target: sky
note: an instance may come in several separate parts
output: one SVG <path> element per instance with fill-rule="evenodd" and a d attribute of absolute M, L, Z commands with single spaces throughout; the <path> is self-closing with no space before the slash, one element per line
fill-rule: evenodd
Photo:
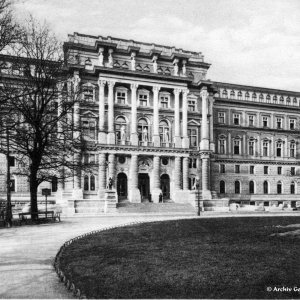
<path fill-rule="evenodd" d="M 31 14 L 40 21 L 46 20 L 60 39 L 66 40 L 68 35 L 77 32 L 86 34 L 117 37 L 145 42 L 158 43 L 204 53 L 205 61 L 211 64 L 207 78 L 216 81 L 266 87 L 300 92 L 300 0 L 16 0 L 15 7 L 17 16 L 22 20 Z"/>

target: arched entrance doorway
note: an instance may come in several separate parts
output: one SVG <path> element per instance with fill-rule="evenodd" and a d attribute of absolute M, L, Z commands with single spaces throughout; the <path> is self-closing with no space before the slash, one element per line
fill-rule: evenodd
<path fill-rule="evenodd" d="M 163 196 L 163 199 L 170 199 L 170 179 L 168 174 L 163 174 L 161 177 L 161 188 Z"/>
<path fill-rule="evenodd" d="M 125 173 L 119 173 L 117 177 L 117 189 L 118 199 L 121 200 L 127 199 L 127 177 Z"/>
<path fill-rule="evenodd" d="M 141 199 L 142 201 L 147 200 L 149 200 L 150 189 L 149 182 L 149 175 L 147 174 L 141 173 L 143 174 L 138 174 L 138 187 L 140 191 L 141 195 Z"/>

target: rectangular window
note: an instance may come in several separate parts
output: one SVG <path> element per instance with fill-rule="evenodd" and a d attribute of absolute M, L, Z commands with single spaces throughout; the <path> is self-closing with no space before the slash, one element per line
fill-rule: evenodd
<path fill-rule="evenodd" d="M 190 158 L 189 161 L 189 168 L 197 168 L 197 159 L 193 158 Z"/>
<path fill-rule="evenodd" d="M 240 154 L 240 141 L 235 140 L 234 143 L 234 154 Z"/>
<path fill-rule="evenodd" d="M 249 141 L 249 155 L 252 155 L 253 157 L 254 153 L 254 141 Z"/>
<path fill-rule="evenodd" d="M 294 143 L 290 143 L 290 157 L 295 157 L 295 152 L 296 144 Z"/>
<path fill-rule="evenodd" d="M 9 156 L 9 166 L 11 167 L 15 167 L 15 157 L 13 156 Z"/>
<path fill-rule="evenodd" d="M 93 101 L 94 95 L 94 89 L 91 87 L 86 87 L 83 92 L 84 94 L 84 100 L 87 101 Z"/>
<path fill-rule="evenodd" d="M 267 175 L 268 173 L 268 166 L 264 166 L 264 174 Z"/>
<path fill-rule="evenodd" d="M 295 167 L 291 167 L 291 175 L 294 176 L 295 174 Z"/>
<path fill-rule="evenodd" d="M 266 117 L 263 117 L 263 127 L 268 127 L 268 117 L 264 116 Z"/>
<path fill-rule="evenodd" d="M 225 141 L 226 140 L 222 139 L 220 140 L 219 141 L 219 153 L 221 154 L 225 154 Z"/>
<path fill-rule="evenodd" d="M 263 156 L 268 156 L 268 144 L 270 143 L 266 142 L 263 142 Z"/>
<path fill-rule="evenodd" d="M 225 112 L 219 112 L 218 115 L 218 123 L 223 124 L 225 124 Z"/>
<path fill-rule="evenodd" d="M 277 123 L 277 129 L 282 129 L 282 118 L 277 118 L 276 125 Z"/>
<path fill-rule="evenodd" d="M 148 104 L 148 95 L 146 94 L 139 94 L 139 106 L 147 106 Z"/>
<path fill-rule="evenodd" d="M 191 100 L 189 100 L 188 103 L 188 111 L 193 112 L 196 110 L 196 105 L 195 101 Z"/>
<path fill-rule="evenodd" d="M 120 91 L 118 91 L 117 94 L 117 103 L 120 104 L 126 104 L 126 92 Z"/>
<path fill-rule="evenodd" d="M 190 147 L 197 147 L 197 129 L 188 129 L 188 133 L 190 145 Z"/>
<path fill-rule="evenodd" d="M 290 130 L 294 130 L 295 128 L 295 120 L 294 119 L 290 119 L 289 124 L 289 126 Z"/>
<path fill-rule="evenodd" d="M 167 96 L 161 96 L 160 99 L 160 104 L 161 108 L 168 108 L 169 106 L 169 97 Z"/>
<path fill-rule="evenodd" d="M 254 166 L 252 164 L 250 167 L 250 171 L 249 169 L 250 173 L 250 174 L 254 174 Z"/>
<path fill-rule="evenodd" d="M 254 117 L 255 116 L 251 115 L 249 117 L 249 126 L 254 126 Z"/>
<path fill-rule="evenodd" d="M 235 173 L 240 173 L 240 165 L 235 165 Z"/>
<path fill-rule="evenodd" d="M 282 167 L 278 167 L 277 170 L 278 175 L 281 175 L 282 173 Z"/>
<path fill-rule="evenodd" d="M 282 155 L 282 144 L 278 142 L 276 145 L 276 155 L 277 157 L 281 157 Z"/>
<path fill-rule="evenodd" d="M 225 173 L 225 164 L 220 164 L 220 173 Z"/>
<path fill-rule="evenodd" d="M 240 114 L 234 114 L 234 116 L 233 121 L 234 125 L 240 125 Z"/>

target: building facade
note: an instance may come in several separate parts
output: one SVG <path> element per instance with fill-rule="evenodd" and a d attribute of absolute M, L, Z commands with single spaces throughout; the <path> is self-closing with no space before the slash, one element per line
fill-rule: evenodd
<path fill-rule="evenodd" d="M 264 88 L 246 86 L 209 81 L 206 77 L 210 64 L 206 63 L 202 54 L 166 46 L 100 36 L 90 36 L 74 33 L 64 45 L 67 65 L 75 87 L 80 85 L 82 92 L 81 102 L 74 110 L 74 122 L 82 128 L 82 135 L 88 149 L 78 158 L 85 162 L 95 162 L 98 167 L 96 171 L 82 172 L 66 182 L 52 184 L 53 197 L 74 212 L 79 212 L 81 207 L 94 202 L 106 204 L 109 186 L 115 193 L 117 202 L 126 202 L 140 203 L 146 201 L 158 202 L 161 194 L 165 201 L 194 204 L 197 197 L 195 190 L 201 190 L 201 198 L 205 207 L 228 206 L 230 200 L 241 204 L 258 205 L 277 205 L 284 202 L 292 206 L 297 205 L 297 195 L 300 191 L 299 139 L 300 93 Z M 26 184 L 19 185 L 15 177 L 14 194 L 26 193 Z"/>

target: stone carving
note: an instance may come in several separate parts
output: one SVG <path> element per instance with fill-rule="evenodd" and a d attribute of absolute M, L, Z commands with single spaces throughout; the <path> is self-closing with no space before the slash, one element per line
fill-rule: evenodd
<path fill-rule="evenodd" d="M 169 131 L 166 127 L 164 134 L 164 141 L 165 143 L 169 143 L 170 141 L 169 135 Z"/>
<path fill-rule="evenodd" d="M 142 139 L 144 142 L 148 141 L 148 130 L 145 126 L 142 133 Z"/>
<path fill-rule="evenodd" d="M 120 137 L 121 141 L 125 141 L 126 139 L 126 129 L 125 125 L 122 125 L 120 131 Z"/>
<path fill-rule="evenodd" d="M 136 70 L 136 67 L 135 54 L 133 51 L 131 54 L 131 70 L 134 71 Z"/>
<path fill-rule="evenodd" d="M 107 187 L 106 188 L 110 190 L 112 189 L 113 185 L 113 181 L 112 177 L 109 177 L 107 184 Z"/>

